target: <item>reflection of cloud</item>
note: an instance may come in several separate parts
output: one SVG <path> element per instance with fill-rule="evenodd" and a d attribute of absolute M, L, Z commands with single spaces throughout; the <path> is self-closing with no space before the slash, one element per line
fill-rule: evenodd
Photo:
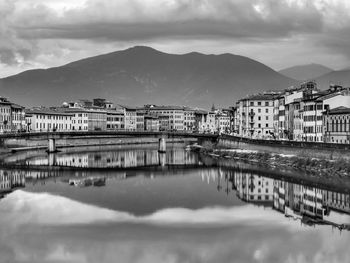
<path fill-rule="evenodd" d="M 143 262 L 191 262 L 269 262 L 349 262 L 350 254 L 348 248 L 350 237 L 347 233 L 333 233 L 329 227 L 309 228 L 295 226 L 293 231 L 287 230 L 283 222 L 289 220 L 270 210 L 246 206 L 241 209 L 209 208 L 195 210 L 181 209 L 166 209 L 144 217 L 137 217 L 72 201 L 68 199 L 47 194 L 35 194 L 17 191 L 0 201 L 0 224 L 0 262 L 112 262 L 134 263 Z M 196 222 L 219 223 L 217 228 L 210 227 L 206 224 L 202 225 L 192 224 Z M 68 217 L 72 217 L 72 223 L 90 223 L 87 225 L 70 225 Z M 171 227 L 172 222 L 183 223 L 182 227 Z M 30 219 L 35 220 L 36 224 L 26 223 Z M 251 223 L 262 220 L 262 225 Z M 230 224 L 219 224 L 224 221 L 230 221 Z M 158 224 L 160 222 L 168 222 L 169 224 Z M 11 228 L 12 223 L 17 226 Z"/>
<path fill-rule="evenodd" d="M 135 216 L 129 213 L 102 208 L 74 201 L 67 198 L 44 193 L 37 194 L 25 192 L 21 190 L 17 190 L 2 201 L 1 210 L 5 216 L 0 219 L 0 222 L 4 222 L 9 221 L 13 224 L 25 224 L 29 222 L 33 224 L 47 224 L 52 225 L 75 224 L 87 224 L 95 222 L 113 222 L 144 223 L 174 225 L 190 225 L 194 224 L 201 225 L 216 225 L 220 226 L 225 225 L 232 225 L 242 223 L 246 225 L 254 225 L 259 224 L 270 225 L 276 223 L 284 223 L 280 215 L 272 210 L 251 205 L 232 207 L 210 207 L 193 210 L 185 208 L 170 208 L 157 211 L 152 214 L 144 216 Z M 256 220 L 257 214 L 259 215 L 259 220 Z"/>

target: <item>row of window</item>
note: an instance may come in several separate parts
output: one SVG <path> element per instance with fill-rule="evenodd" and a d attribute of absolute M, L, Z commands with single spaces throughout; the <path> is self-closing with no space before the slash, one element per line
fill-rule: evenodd
<path fill-rule="evenodd" d="M 272 102 L 264 101 L 265 102 L 259 101 L 250 101 L 250 106 L 260 106 L 265 105 L 263 106 L 268 106 L 272 105 Z"/>

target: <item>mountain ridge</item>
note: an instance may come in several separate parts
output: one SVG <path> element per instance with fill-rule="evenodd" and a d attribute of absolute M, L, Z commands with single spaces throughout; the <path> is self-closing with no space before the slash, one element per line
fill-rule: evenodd
<path fill-rule="evenodd" d="M 121 50 L 95 56 L 68 63 L 62 66 L 45 69 L 36 69 L 25 71 L 15 75 L 0 79 L 0 92 L 12 100 L 22 104 L 31 106 L 44 104 L 51 105 L 58 105 L 64 101 L 98 97 L 104 97 L 118 104 L 140 105 L 152 103 L 195 106 L 209 108 L 212 104 L 224 106 L 231 106 L 237 100 L 248 94 L 274 89 L 284 89 L 291 85 L 296 84 L 295 80 L 285 77 L 262 63 L 243 56 L 226 53 L 216 55 L 212 54 L 207 55 L 197 52 L 191 52 L 184 54 L 169 54 L 146 46 L 136 46 L 125 50 Z"/>
<path fill-rule="evenodd" d="M 334 70 L 321 64 L 311 63 L 312 64 L 298 65 L 294 66 L 280 70 L 279 73 L 284 75 L 290 78 L 295 79 L 301 81 L 311 80 L 316 79 L 316 78 L 334 71 Z"/>

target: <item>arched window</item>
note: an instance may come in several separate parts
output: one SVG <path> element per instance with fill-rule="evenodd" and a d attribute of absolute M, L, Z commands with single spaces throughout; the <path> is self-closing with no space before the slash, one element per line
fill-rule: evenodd
<path fill-rule="evenodd" d="M 338 120 L 336 120 L 335 127 L 335 132 L 338 132 L 339 130 L 338 124 Z"/>
<path fill-rule="evenodd" d="M 347 130 L 347 118 L 344 118 L 344 132 L 348 131 Z"/>
<path fill-rule="evenodd" d="M 342 132 L 343 130 L 343 123 L 341 118 L 340 120 L 339 131 Z"/>

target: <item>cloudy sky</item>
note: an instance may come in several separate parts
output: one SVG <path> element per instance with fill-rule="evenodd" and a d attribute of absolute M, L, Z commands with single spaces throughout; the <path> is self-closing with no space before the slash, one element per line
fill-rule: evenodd
<path fill-rule="evenodd" d="M 127 48 L 136 45 L 147 45 L 166 52 L 183 53 L 194 51 L 205 53 L 230 53 L 248 56 L 266 64 L 277 70 L 298 64 L 319 63 L 337 69 L 350 67 L 350 0 L 345 0 L 0 0 L 0 77 L 11 75 L 28 69 L 57 66 L 86 57 Z"/>

